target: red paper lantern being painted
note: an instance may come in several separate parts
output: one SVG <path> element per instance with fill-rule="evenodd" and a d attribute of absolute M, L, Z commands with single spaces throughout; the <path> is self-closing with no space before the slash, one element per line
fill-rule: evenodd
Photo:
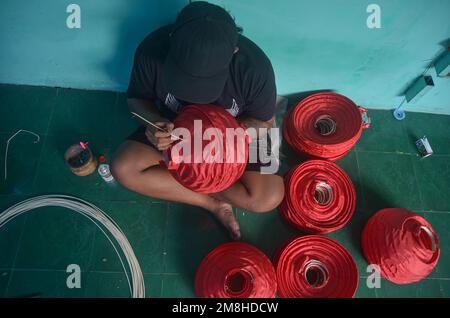
<path fill-rule="evenodd" d="M 291 168 L 284 178 L 285 186 L 285 196 L 279 207 L 279 211 L 282 217 L 290 224 L 307 233 L 314 234 L 323 234 L 331 232 L 341 228 L 349 221 L 354 212 L 356 204 L 356 196 L 354 187 L 352 182 L 344 170 L 332 162 L 321 160 L 310 160 Z"/>
<path fill-rule="evenodd" d="M 398 284 L 406 284 L 419 281 L 429 275 L 435 267 L 438 261 L 440 253 L 439 241 L 437 236 L 430 224 L 423 218 L 417 214 L 402 208 L 387 208 L 379 211 L 369 219 L 362 233 L 362 238 L 361 243 L 364 254 L 369 264 L 373 264 L 378 265 L 382 276 L 391 281 Z"/>
<path fill-rule="evenodd" d="M 186 134 L 181 133 L 180 137 L 183 141 L 177 141 L 166 151 L 167 157 L 165 161 L 170 172 L 175 179 L 184 186 L 196 192 L 203 193 L 213 193 L 223 191 L 240 178 L 244 172 L 248 157 L 248 144 L 249 140 L 244 130 L 233 117 L 224 108 L 213 105 L 190 105 L 184 107 L 174 121 L 174 128 L 183 128 Z M 233 133 L 230 138 L 230 132 Z"/>
<path fill-rule="evenodd" d="M 210 252 L 202 261 L 196 272 L 195 279 L 195 286 L 196 296 L 204 298 L 271 298 L 275 297 L 277 286 L 275 271 L 271 262 L 265 254 L 252 245 L 240 242 L 233 242 L 220 245 Z"/>
<path fill-rule="evenodd" d="M 283 244 L 279 248 L 275 254 L 274 259 L 278 285 L 278 295 L 284 298 L 352 298 L 357 290 L 359 277 L 357 266 L 353 258 L 347 250 L 337 242 L 327 237 L 315 235 L 298 237 Z"/>
<path fill-rule="evenodd" d="M 367 110 L 358 106 L 352 101 L 346 97 L 335 93 L 318 93 L 307 97 L 301 101 L 286 114 L 283 125 L 283 135 L 290 146 L 300 154 L 307 158 L 314 159 L 322 159 L 334 161 L 344 156 L 355 144 L 361 135 L 362 129 L 370 127 L 370 121 Z"/>

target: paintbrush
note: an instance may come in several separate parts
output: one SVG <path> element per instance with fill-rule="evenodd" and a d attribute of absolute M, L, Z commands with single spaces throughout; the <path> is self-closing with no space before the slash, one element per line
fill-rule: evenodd
<path fill-rule="evenodd" d="M 146 119 L 140 115 L 134 112 L 132 112 L 130 113 L 137 117 L 149 124 L 153 127 L 163 132 L 168 133 L 169 133 L 168 131 L 158 126 L 150 121 Z M 183 140 L 183 139 L 175 135 L 170 133 L 170 136 L 176 140 Z"/>

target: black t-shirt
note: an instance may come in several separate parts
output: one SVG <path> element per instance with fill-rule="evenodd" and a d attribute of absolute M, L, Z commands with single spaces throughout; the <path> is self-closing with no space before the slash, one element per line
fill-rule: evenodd
<path fill-rule="evenodd" d="M 238 43 L 239 51 L 235 54 L 229 67 L 229 75 L 223 91 L 218 100 L 212 103 L 224 107 L 232 116 L 246 115 L 266 122 L 275 114 L 276 90 L 273 68 L 268 58 L 258 46 L 246 37 L 240 35 Z M 135 53 L 134 62 L 127 94 L 129 98 L 136 98 L 154 100 L 158 100 L 172 112 L 176 113 L 190 102 L 177 100 L 164 86 L 161 76 L 162 67 L 169 48 L 169 35 L 172 25 L 168 25 L 149 34 L 142 42 Z"/>

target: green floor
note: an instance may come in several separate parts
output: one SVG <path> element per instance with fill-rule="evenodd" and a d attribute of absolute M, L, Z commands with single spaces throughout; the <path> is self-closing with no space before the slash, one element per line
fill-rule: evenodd
<path fill-rule="evenodd" d="M 193 297 L 193 277 L 196 267 L 209 250 L 228 240 L 227 232 L 206 212 L 197 208 L 141 196 L 126 190 L 118 185 L 108 185 L 96 174 L 83 178 L 73 176 L 63 162 L 63 153 L 68 146 L 81 140 L 88 142 L 97 154 L 105 154 L 109 159 L 114 150 L 136 125 L 127 112 L 125 95 L 116 93 L 22 86 L 0 85 L 0 166 L 3 170 L 6 140 L 19 129 L 29 129 L 41 135 L 41 142 L 34 144 L 32 136 L 24 134 L 14 139 L 9 150 L 7 182 L 0 173 L 0 211 L 26 198 L 41 194 L 63 193 L 78 196 L 96 204 L 114 218 L 124 231 L 133 247 L 145 276 L 147 297 Z M 371 111 L 372 127 L 364 132 L 355 149 L 337 163 L 351 176 L 357 190 L 357 209 L 350 223 L 343 229 L 329 235 L 344 245 L 351 253 L 357 262 L 361 278 L 356 297 L 450 297 L 450 116 L 410 113 L 402 123 L 394 120 L 390 111 Z M 129 297 L 127 283 L 119 261 L 112 248 L 97 228 L 82 217 L 67 210 L 55 208 L 43 208 L 21 216 L 0 229 L 0 296 L 13 297 Z M 362 227 L 372 214 L 382 207 L 404 207 L 420 213 L 432 224 L 441 241 L 441 257 L 435 272 L 419 283 L 399 287 L 384 280 L 380 289 L 367 289 L 365 282 L 367 264 L 361 254 L 359 240 Z M 244 241 L 255 245 L 271 256 L 278 245 L 291 236 L 300 233 L 283 223 L 276 211 L 259 215 L 240 210 L 235 210 L 241 226 Z M 66 288 L 67 265 L 77 263 L 82 271 L 82 289 L 70 289 Z M 436 154 L 423 160 L 417 156 L 413 141 L 426 134 Z M 290 156 L 283 165 L 282 171 L 287 170 L 287 162 L 294 163 L 296 159 Z"/>

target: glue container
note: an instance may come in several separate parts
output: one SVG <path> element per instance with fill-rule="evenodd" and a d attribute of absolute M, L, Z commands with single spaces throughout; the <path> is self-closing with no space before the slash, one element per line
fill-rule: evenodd
<path fill-rule="evenodd" d="M 80 176 L 86 176 L 92 173 L 96 170 L 98 162 L 96 158 L 93 154 L 90 148 L 85 145 L 88 143 L 78 143 L 80 144 L 75 144 L 68 148 L 64 155 L 64 159 L 66 163 L 74 174 Z"/>
<path fill-rule="evenodd" d="M 107 164 L 104 156 L 100 156 L 99 159 L 100 163 L 101 163 L 98 168 L 98 172 L 101 177 L 107 182 L 111 182 L 115 179 L 114 178 L 111 173 L 109 165 Z"/>

